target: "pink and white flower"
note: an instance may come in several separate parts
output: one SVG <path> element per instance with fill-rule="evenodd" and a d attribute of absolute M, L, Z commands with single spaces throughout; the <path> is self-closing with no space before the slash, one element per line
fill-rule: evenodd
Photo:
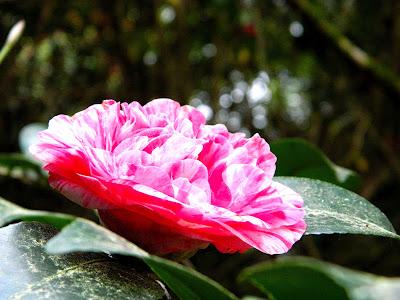
<path fill-rule="evenodd" d="M 142 107 L 138 102 L 124 103 L 107 100 L 100 104 L 94 105 L 72 116 L 58 115 L 49 122 L 49 128 L 39 134 L 39 142 L 31 147 L 31 153 L 45 164 L 44 169 L 49 171 L 49 184 L 71 200 L 87 208 L 97 209 L 101 220 L 104 225 L 152 253 L 163 255 L 171 253 L 191 251 L 213 244 L 219 251 L 229 253 L 255 248 L 269 254 L 286 253 L 305 231 L 303 199 L 288 187 L 273 181 L 276 158 L 265 141 L 258 134 L 248 139 L 241 133 L 232 134 L 222 125 L 205 125 L 205 119 L 199 111 L 190 106 L 181 106 L 176 102 L 169 99 L 155 99 Z"/>

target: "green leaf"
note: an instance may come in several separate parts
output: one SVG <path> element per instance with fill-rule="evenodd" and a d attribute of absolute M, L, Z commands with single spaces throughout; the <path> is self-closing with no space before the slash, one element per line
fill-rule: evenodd
<path fill-rule="evenodd" d="M 68 215 L 41 211 L 30 210 L 22 208 L 5 200 L 0 198 L 0 226 L 4 225 L 17 220 L 33 220 L 45 222 L 51 224 L 60 228 L 64 227 L 60 233 L 50 240 L 46 246 L 47 251 L 52 254 L 62 254 L 76 252 L 104 252 L 136 257 L 144 260 L 160 278 L 164 280 L 181 299 L 237 299 L 234 295 L 212 280 L 201 274 L 193 270 L 171 261 L 150 255 L 146 252 L 135 245 L 114 233 L 90 221 Z"/>
<path fill-rule="evenodd" d="M 4 46 L 1 48 L 0 53 L 0 64 L 2 63 L 4 59 L 14 46 L 18 40 L 20 38 L 25 27 L 25 22 L 26 21 L 22 20 L 18 22 L 11 28 L 11 29 L 6 39 Z"/>
<path fill-rule="evenodd" d="M 376 207 L 368 201 L 360 196 L 352 192 L 332 184 L 313 179 L 292 177 L 274 177 L 275 180 L 291 188 L 303 197 L 306 213 L 305 220 L 307 224 L 307 229 L 306 234 L 321 234 L 346 233 L 372 235 L 382 236 L 400 239 L 387 217 Z"/>
<path fill-rule="evenodd" d="M 16 205 L 0 197 L 0 227 L 13 222 L 21 220 L 28 221 L 36 221 L 53 225 L 57 228 L 60 229 L 71 222 L 76 218 L 70 215 L 59 213 L 49 212 L 45 211 L 33 210 L 26 209 Z"/>
<path fill-rule="evenodd" d="M 46 250 L 52 254 L 62 254 L 74 252 L 105 252 L 124 255 L 133 256 L 139 258 L 145 258 L 150 256 L 147 252 L 141 249 L 132 243 L 105 228 L 85 219 L 78 218 L 73 222 L 63 228 L 60 233 L 51 239 L 49 241 L 46 245 Z"/>
<path fill-rule="evenodd" d="M 34 222 L 23 222 L 5 227 L 0 230 L 0 239 L 1 243 L 0 254 L 0 294 L 2 299 L 112 299 L 160 299 L 166 295 L 164 289 L 152 275 L 137 270 L 120 263 L 104 254 L 85 253 L 54 256 L 47 254 L 43 247 L 46 242 L 58 232 L 52 226 Z"/>
<path fill-rule="evenodd" d="M 2 167 L 4 175 L 9 175 L 14 170 L 19 169 L 23 172 L 31 171 L 40 176 L 44 176 L 42 169 L 38 162 L 31 159 L 25 155 L 20 153 L 0 153 L 0 167 Z"/>
<path fill-rule="evenodd" d="M 48 252 L 54 254 L 62 254 L 74 252 L 103 252 L 131 256 L 143 259 L 160 278 L 182 299 L 224 299 L 231 300 L 237 298 L 232 294 L 217 283 L 196 271 L 174 262 L 156 256 L 150 255 L 133 244 L 114 233 L 92 222 L 82 219 L 78 219 L 65 227 L 57 236 L 50 240 L 46 246 Z"/>
<path fill-rule="evenodd" d="M 174 262 L 154 256 L 145 259 L 145 261 L 158 276 L 178 295 L 180 299 L 199 299 L 197 300 L 206 299 L 236 300 L 239 299 L 216 282 L 202 274 L 192 269 L 183 266 Z"/>
<path fill-rule="evenodd" d="M 308 258 L 299 257 L 295 258 L 286 257 L 279 259 L 274 262 L 262 263 L 252 267 L 243 270 L 239 276 L 239 281 L 249 282 L 274 299 L 278 300 L 283 299 L 324 299 L 328 300 L 332 299 L 367 300 L 396 300 L 400 294 L 400 278 L 387 278 L 366 273 L 359 272 L 351 270 L 338 266 Z"/>
<path fill-rule="evenodd" d="M 360 177 L 353 171 L 336 165 L 331 161 L 315 146 L 302 139 L 296 138 L 284 138 L 271 143 L 271 150 L 278 158 L 277 163 L 276 176 L 287 176 L 304 177 L 326 181 L 343 187 L 348 189 L 355 190 L 360 186 Z"/>

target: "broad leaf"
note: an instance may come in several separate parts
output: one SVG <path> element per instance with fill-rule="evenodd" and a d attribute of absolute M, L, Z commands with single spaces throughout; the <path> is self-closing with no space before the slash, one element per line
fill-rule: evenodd
<path fill-rule="evenodd" d="M 0 229 L 0 239 L 1 243 L 0 254 L 0 291 L 1 299 L 111 299 L 162 299 L 165 295 L 165 290 L 152 275 L 121 264 L 116 260 L 102 254 L 86 253 L 57 256 L 47 254 L 43 247 L 49 238 L 53 237 L 57 232 L 52 226 L 34 222 L 23 222 Z"/>
<path fill-rule="evenodd" d="M 387 217 L 376 207 L 368 201 L 360 196 L 352 192 L 332 184 L 316 180 L 306 178 L 286 177 L 274 177 L 275 180 L 291 188 L 303 197 L 306 212 L 307 234 L 317 234 L 348 233 L 383 236 L 400 239 Z"/>
<path fill-rule="evenodd" d="M 326 155 L 316 147 L 303 139 L 295 138 L 284 138 L 271 143 L 271 150 L 278 158 L 277 163 L 276 176 L 286 176 L 305 177 L 314 179 L 318 179 L 336 184 L 348 189 L 355 190 L 360 186 L 360 177 L 354 172 L 348 169 L 336 165 L 326 157 Z"/>
<path fill-rule="evenodd" d="M 36 221 L 50 224 L 60 229 L 71 222 L 76 218 L 70 215 L 59 213 L 35 210 L 31 210 L 23 208 L 3 199 L 0 196 L 0 227 L 5 225 L 19 220 L 32 221 Z"/>
<path fill-rule="evenodd" d="M 132 243 L 105 228 L 85 219 L 77 218 L 74 222 L 63 228 L 61 232 L 53 238 L 46 244 L 46 248 L 49 253 L 56 254 L 75 252 L 105 252 L 131 256 L 142 258 L 149 257 L 149 254 Z"/>
<path fill-rule="evenodd" d="M 203 275 L 193 270 L 171 261 L 155 256 L 150 255 L 133 244 L 112 232 L 92 222 L 82 219 L 78 219 L 66 227 L 56 236 L 47 243 L 46 248 L 49 253 L 56 254 L 62 254 L 74 252 L 104 252 L 137 257 L 143 259 L 160 278 L 182 299 L 224 299 L 231 300 L 237 298 L 232 294 L 217 283 Z"/>
<path fill-rule="evenodd" d="M 45 222 L 59 227 L 64 229 L 60 233 L 50 240 L 46 247 L 49 252 L 53 254 L 62 254 L 74 252 L 104 252 L 123 255 L 132 256 L 143 259 L 153 270 L 158 275 L 162 278 L 181 299 L 237 299 L 236 297 L 217 283 L 197 272 L 174 262 L 154 256 L 152 256 L 132 243 L 112 232 L 90 221 L 78 218 L 74 221 L 75 217 L 62 214 L 24 209 L 3 199 L 0 199 L 0 226 L 18 220 L 35 220 Z"/>
<path fill-rule="evenodd" d="M 400 278 L 387 278 L 366 273 L 358 272 L 334 265 L 308 258 L 290 258 L 288 257 L 279 259 L 274 262 L 264 263 L 246 269 L 239 275 L 239 281 L 246 281 L 251 283 L 266 294 L 272 296 L 275 300 L 286 299 L 324 299 L 328 300 L 332 299 L 365 300 L 396 300 L 400 294 Z"/>
<path fill-rule="evenodd" d="M 200 300 L 205 299 L 209 299 L 234 300 L 238 298 L 224 288 L 218 283 L 200 273 L 169 260 L 164 259 L 154 256 L 145 259 L 145 261 L 158 276 L 178 295 L 180 299 L 196 299 Z"/>

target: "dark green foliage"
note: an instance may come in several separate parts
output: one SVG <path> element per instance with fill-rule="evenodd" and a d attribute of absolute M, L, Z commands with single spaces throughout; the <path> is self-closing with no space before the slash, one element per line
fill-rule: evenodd
<path fill-rule="evenodd" d="M 312 178 L 333 183 L 348 189 L 355 190 L 360 186 L 360 178 L 354 171 L 337 166 L 331 161 L 316 147 L 304 140 L 296 138 L 284 138 L 271 143 L 271 150 L 278 158 L 275 176 L 291 176 Z"/>
<path fill-rule="evenodd" d="M 355 271 L 327 263 L 320 262 L 314 259 L 300 257 L 292 258 L 288 257 L 279 259 L 272 263 L 266 263 L 247 268 L 240 273 L 239 281 L 246 281 L 251 283 L 266 294 L 277 300 L 294 299 L 302 300 L 311 299 L 323 299 L 373 300 L 381 300 L 379 299 L 393 300 L 397 299 L 400 291 L 400 278 L 385 278 L 366 273 Z"/>
<path fill-rule="evenodd" d="M 35 222 L 23 222 L 0 229 L 1 252 L 0 259 L 0 294 L 2 299 L 43 299 L 47 298 L 62 299 L 162 299 L 166 293 L 153 276 L 146 272 L 136 270 L 132 267 L 127 266 L 103 254 L 84 253 L 59 256 L 50 255 L 45 252 L 44 246 L 48 240 L 54 236 L 57 232 L 53 227 Z"/>

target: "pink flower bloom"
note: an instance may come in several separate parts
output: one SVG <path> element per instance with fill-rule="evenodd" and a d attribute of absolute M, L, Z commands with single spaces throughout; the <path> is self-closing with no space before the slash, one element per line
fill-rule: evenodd
<path fill-rule="evenodd" d="M 287 252 L 294 243 L 300 239 L 306 228 L 302 198 L 289 188 L 273 181 L 276 159 L 265 140 L 256 135 L 248 139 L 242 133 L 230 134 L 223 125 L 206 126 L 204 116 L 192 106 L 180 106 L 177 102 L 167 99 L 157 99 L 143 106 L 136 102 L 120 103 L 110 100 L 90 107 L 72 116 L 58 115 L 49 122 L 49 128 L 39 134 L 39 143 L 31 147 L 31 152 L 40 160 L 45 163 L 44 167 L 49 173 L 50 185 L 75 202 L 85 207 L 97 209 L 104 225 L 151 252 L 162 255 L 170 253 L 191 251 L 212 244 L 221 252 L 243 252 L 253 247 L 265 253 L 274 254 Z"/>

